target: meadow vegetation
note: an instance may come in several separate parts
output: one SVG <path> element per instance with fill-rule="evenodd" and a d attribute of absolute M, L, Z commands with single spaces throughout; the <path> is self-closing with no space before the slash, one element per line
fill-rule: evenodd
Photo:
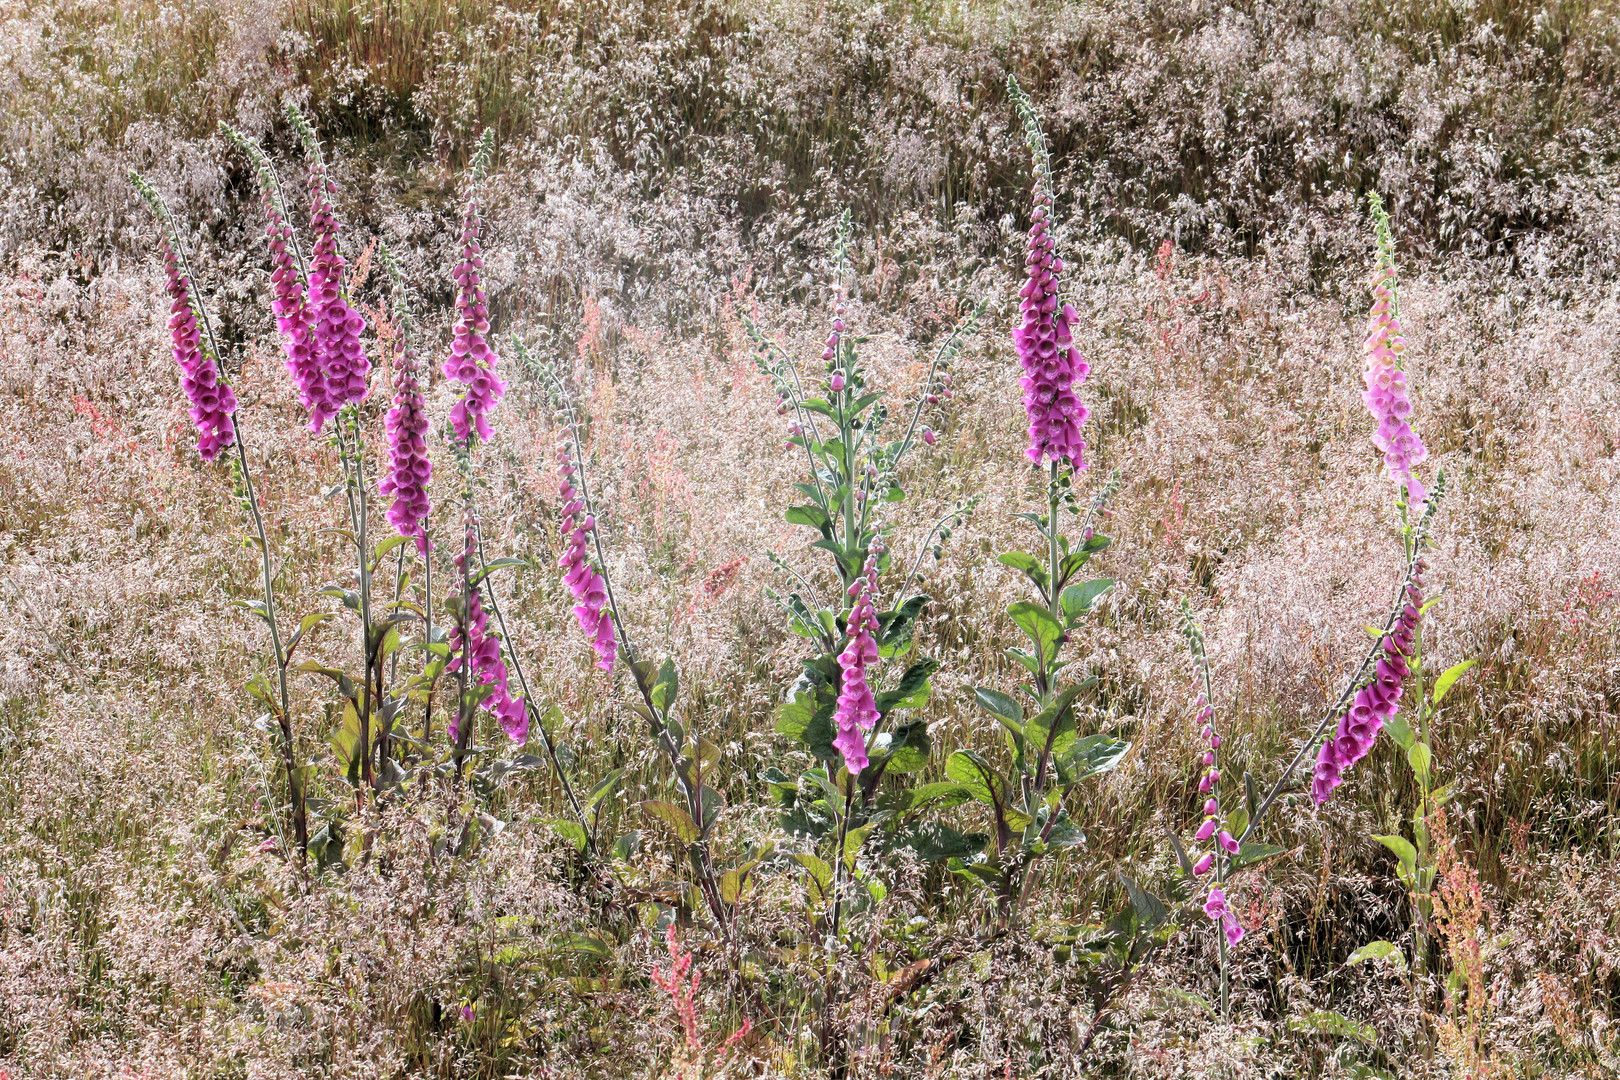
<path fill-rule="evenodd" d="M 288 0 L 18 0 L 0 22 L 0 1077 L 1605 1077 L 1620 1069 L 1620 525 L 1620 10 L 1609 4 L 1351 0 L 857 4 L 851 0 Z M 312 430 L 309 389 L 288 374 L 263 197 L 273 171 L 301 245 L 295 274 L 336 272 L 361 332 L 371 389 Z M 1065 327 L 1084 360 L 1084 472 L 1026 456 L 1026 252 L 1055 236 Z M 1319 804 L 1307 759 L 1273 804 L 1264 798 L 1402 609 L 1419 590 L 1422 662 L 1397 715 Z M 1398 505 L 1361 392 L 1375 270 L 1392 266 L 1423 479 L 1440 498 Z M 205 461 L 175 362 L 175 287 L 159 245 L 181 250 L 237 407 L 233 442 Z M 389 412 L 412 369 L 432 468 L 431 571 L 377 487 L 402 436 Z M 1256 848 L 1217 865 L 1223 904 L 1190 869 L 1208 816 Z M 305 179 L 320 152 L 339 247 L 316 249 Z M 498 355 L 502 390 L 444 369 L 469 340 Z M 492 395 L 487 439 L 451 426 L 469 393 Z M 850 710 L 889 736 L 858 753 L 832 720 Z M 876 696 L 844 705 L 856 638 Z M 1008 83 L 1012 75 L 1040 112 L 1051 172 Z M 165 233 L 130 171 L 173 213 Z"/>

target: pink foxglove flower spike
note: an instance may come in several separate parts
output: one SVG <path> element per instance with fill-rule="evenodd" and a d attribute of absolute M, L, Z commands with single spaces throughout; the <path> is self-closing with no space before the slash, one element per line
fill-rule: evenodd
<path fill-rule="evenodd" d="M 453 331 L 451 350 L 443 366 L 444 375 L 465 385 L 466 391 L 450 411 L 450 422 L 458 440 L 465 443 L 473 434 L 486 443 L 493 434 L 486 416 L 504 396 L 506 385 L 497 374 L 499 358 L 488 342 L 489 325 L 486 295 L 481 283 L 483 261 L 479 239 L 482 228 L 476 187 L 481 181 L 493 145 L 491 133 L 486 133 L 475 157 L 473 173 L 474 193 L 466 204 L 461 235 L 461 258 L 452 275 L 458 286 L 456 301 L 457 319 Z"/>
<path fill-rule="evenodd" d="M 606 582 L 588 557 L 589 540 L 595 528 L 594 516 L 586 513 L 585 503 L 573 480 L 576 469 L 571 456 L 572 437 L 565 429 L 558 446 L 559 495 L 564 504 L 561 531 L 568 535 L 568 544 L 558 562 L 576 603 L 574 612 L 581 628 L 590 638 L 599 658 L 597 666 L 606 671 L 612 671 L 617 647 L 611 614 L 607 606 Z"/>
<path fill-rule="evenodd" d="M 444 670 L 452 673 L 460 671 L 466 664 L 468 681 L 473 686 L 490 686 L 492 691 L 483 699 L 482 706 L 496 716 L 503 730 L 514 743 L 526 743 L 528 731 L 528 713 L 521 697 L 513 698 L 509 692 L 507 668 L 502 658 L 499 638 L 489 634 L 479 588 L 466 591 L 467 609 L 451 628 L 449 636 L 450 659 Z M 463 550 L 454 559 L 463 580 L 475 570 L 476 522 L 470 513 L 466 516 L 466 538 Z M 459 712 L 452 719 L 449 733 L 452 741 L 460 743 Z"/>
<path fill-rule="evenodd" d="M 427 451 L 426 436 L 429 425 L 418 378 L 419 364 L 406 339 L 413 321 L 403 295 L 403 286 L 397 265 L 385 247 L 380 249 L 380 258 L 394 280 L 397 297 L 396 331 L 393 346 L 395 396 L 385 421 L 389 452 L 389 465 L 379 482 L 379 495 L 394 497 L 386 515 L 400 535 L 414 537 L 419 550 L 425 554 L 427 545 L 425 525 L 431 510 L 427 489 L 432 477 L 432 464 Z"/>
<path fill-rule="evenodd" d="M 849 588 L 853 603 L 846 630 L 847 644 L 837 659 L 842 673 L 841 686 L 834 717 L 837 730 L 833 743 L 851 776 L 859 776 L 868 765 L 865 734 L 873 729 L 879 717 L 874 696 L 868 680 L 868 668 L 880 658 L 875 636 L 879 629 L 873 602 L 876 591 L 877 562 L 883 548 L 874 541 L 862 573 Z"/>
<path fill-rule="evenodd" d="M 221 378 L 216 359 L 204 345 L 197 311 L 194 306 L 190 277 L 182 272 L 178 256 L 165 237 L 160 242 L 171 303 L 168 323 L 175 361 L 182 371 L 182 387 L 191 403 L 189 414 L 198 432 L 197 448 L 203 459 L 212 461 L 235 441 L 233 418 L 237 405 L 233 391 Z"/>

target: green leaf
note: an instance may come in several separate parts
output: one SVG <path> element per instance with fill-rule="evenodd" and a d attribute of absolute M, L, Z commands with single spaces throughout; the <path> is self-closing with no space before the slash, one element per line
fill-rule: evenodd
<path fill-rule="evenodd" d="M 995 716 L 1021 724 L 1024 717 L 1023 708 L 1017 700 L 1008 695 L 987 687 L 979 687 L 974 690 L 975 700 L 981 707 Z"/>
<path fill-rule="evenodd" d="M 894 689 L 877 695 L 875 699 L 877 709 L 880 715 L 886 715 L 893 710 L 903 708 L 921 708 L 927 705 L 931 695 L 930 677 L 940 666 L 940 661 L 924 658 L 911 665 L 904 673 Z"/>
<path fill-rule="evenodd" d="M 1180 839 L 1174 832 L 1170 832 L 1168 836 L 1184 875 L 1189 879 L 1194 878 L 1193 863 L 1189 857 Z"/>
<path fill-rule="evenodd" d="M 614 793 L 625 775 L 625 770 L 621 768 L 609 771 L 591 790 L 584 801 L 583 808 L 587 811 L 591 810 Z"/>
<path fill-rule="evenodd" d="M 1432 754 L 1429 745 L 1422 742 L 1414 742 L 1407 752 L 1407 758 L 1410 766 L 1416 775 L 1421 778 L 1427 778 L 1432 762 Z"/>
<path fill-rule="evenodd" d="M 809 526 L 830 537 L 832 529 L 832 522 L 824 510 L 813 504 L 791 506 L 784 514 L 784 518 L 788 523 Z"/>
<path fill-rule="evenodd" d="M 1075 719 L 1072 704 L 1078 696 L 1095 688 L 1098 680 L 1094 677 L 1065 688 L 1049 706 L 1027 722 L 1023 730 L 1033 752 L 1064 755 L 1075 740 Z"/>
<path fill-rule="evenodd" d="M 936 809 L 948 809 L 966 802 L 972 797 L 965 785 L 946 781 L 921 785 L 917 787 L 884 794 L 879 797 L 876 804 L 879 810 L 901 815 L 932 807 Z"/>
<path fill-rule="evenodd" d="M 386 555 L 408 541 L 411 537 L 399 535 L 395 535 L 384 539 L 374 546 L 372 564 L 373 569 L 379 566 Z"/>
<path fill-rule="evenodd" d="M 1112 539 L 1106 535 L 1094 534 L 1090 539 L 1086 540 L 1081 550 L 1087 553 L 1095 553 L 1106 549 L 1111 545 Z"/>
<path fill-rule="evenodd" d="M 1098 599 L 1114 585 L 1114 580 L 1103 578 L 1092 580 L 1066 588 L 1061 595 L 1060 602 L 1061 609 L 1071 624 L 1092 609 Z"/>
<path fill-rule="evenodd" d="M 1033 556 L 1020 551 L 1002 553 L 998 560 L 1003 564 L 1019 570 L 1026 574 L 1039 590 L 1046 591 L 1048 578 L 1046 568 Z"/>
<path fill-rule="evenodd" d="M 1141 888 L 1132 877 L 1120 871 L 1119 876 L 1126 888 L 1132 907 L 1135 911 L 1144 931 L 1151 933 L 1169 918 L 1170 912 L 1164 903 L 1150 892 Z"/>
<path fill-rule="evenodd" d="M 1022 600 L 1009 605 L 1007 609 L 1009 616 L 1026 634 L 1036 646 L 1036 656 L 1044 667 L 1056 659 L 1064 634 L 1064 628 L 1044 606 Z"/>
<path fill-rule="evenodd" d="M 1060 584 L 1065 583 L 1088 562 L 1092 553 L 1083 549 L 1064 556 L 1060 564 L 1059 579 Z"/>
<path fill-rule="evenodd" d="M 1396 835 L 1374 835 L 1372 838 L 1390 850 L 1397 857 L 1400 875 L 1403 881 L 1414 878 L 1417 856 L 1416 848 L 1403 837 Z"/>
<path fill-rule="evenodd" d="M 1252 842 L 1244 842 L 1237 854 L 1231 857 L 1227 865 L 1227 872 L 1231 873 L 1273 858 L 1286 852 L 1286 848 Z"/>
<path fill-rule="evenodd" d="M 1385 722 L 1384 728 L 1403 750 L 1409 750 L 1415 745 L 1416 735 L 1411 727 L 1402 714 L 1398 713 Z"/>
<path fill-rule="evenodd" d="M 696 842 L 702 834 L 686 809 L 669 802 L 660 800 L 645 800 L 640 805 L 647 814 L 669 825 L 681 841 L 688 844 Z"/>
<path fill-rule="evenodd" d="M 587 845 L 587 834 L 580 824 L 574 821 L 562 819 L 558 819 L 550 822 L 552 830 L 569 842 L 580 854 L 585 852 Z"/>
<path fill-rule="evenodd" d="M 1376 1031 L 1371 1026 L 1355 1022 L 1334 1011 L 1320 1010 L 1309 1013 L 1302 1017 L 1292 1017 L 1287 1022 L 1288 1030 L 1344 1038 L 1352 1038 L 1368 1046 L 1375 1046 L 1377 1041 Z"/>
<path fill-rule="evenodd" d="M 666 657 L 659 668 L 656 680 L 650 692 L 650 696 L 655 707 L 661 715 L 667 715 L 670 707 L 674 702 L 678 693 L 679 683 L 678 676 L 672 658 Z"/>
<path fill-rule="evenodd" d="M 896 609 L 878 614 L 879 630 L 877 637 L 880 655 L 886 658 L 893 658 L 904 655 L 910 649 L 917 620 L 931 597 L 920 594 L 909 598 Z"/>
<path fill-rule="evenodd" d="M 1119 766 L 1133 745 L 1129 741 L 1110 738 L 1099 734 L 1077 740 L 1063 758 L 1064 770 L 1069 773 L 1071 782 L 1077 782 L 1086 778 L 1111 771 Z"/>
<path fill-rule="evenodd" d="M 813 854 L 797 853 L 790 856 L 806 869 L 811 883 L 814 887 L 812 894 L 812 901 L 819 904 L 830 898 L 832 889 L 832 868 L 828 863 Z"/>
<path fill-rule="evenodd" d="M 603 960 L 611 959 L 613 954 L 608 944 L 601 938 L 594 935 L 575 933 L 566 933 L 553 938 L 553 944 L 562 951 L 579 953 Z"/>
<path fill-rule="evenodd" d="M 931 743 L 926 722 L 920 720 L 898 726 L 893 730 L 878 737 L 872 750 L 877 762 L 883 765 L 885 773 L 902 774 L 919 771 L 927 765 L 931 754 Z"/>
<path fill-rule="evenodd" d="M 506 568 L 515 567 L 525 567 L 529 565 L 528 560 L 516 558 L 500 558 L 483 565 L 472 577 L 469 582 L 469 587 L 476 588 L 488 577 L 496 571 Z"/>
<path fill-rule="evenodd" d="M 1459 678 L 1478 662 L 1479 657 L 1475 657 L 1449 668 L 1436 681 L 1432 698 L 1434 704 L 1439 704 Z"/>
<path fill-rule="evenodd" d="M 980 755 L 971 750 L 958 750 L 947 759 L 946 774 L 977 800 L 991 806 L 999 805 L 999 795 L 1004 793 L 1004 782 Z"/>
<path fill-rule="evenodd" d="M 988 842 L 988 835 L 981 833 L 963 833 L 937 822 L 922 822 L 914 828 L 897 835 L 895 846 L 909 848 L 917 854 L 918 858 L 926 862 L 939 862 L 951 859 L 963 859 L 981 852 Z"/>
<path fill-rule="evenodd" d="M 1405 956 L 1399 947 L 1386 940 L 1376 940 L 1360 947 L 1352 953 L 1346 962 L 1347 966 L 1367 961 L 1381 960 L 1390 962 L 1394 966 L 1404 970 L 1408 967 Z"/>

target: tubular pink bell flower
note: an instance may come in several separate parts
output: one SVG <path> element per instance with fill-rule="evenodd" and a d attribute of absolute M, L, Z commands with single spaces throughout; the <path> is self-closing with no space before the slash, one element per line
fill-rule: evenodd
<path fill-rule="evenodd" d="M 568 545 L 557 563 L 576 601 L 574 611 L 580 626 L 590 638 L 599 658 L 597 666 L 605 671 L 611 671 L 616 657 L 616 647 L 611 612 L 607 607 L 606 582 L 587 557 L 588 540 L 595 527 L 594 517 L 585 514 L 584 502 L 572 480 L 576 468 L 571 459 L 569 435 L 565 430 L 558 447 L 559 494 L 564 504 L 561 531 L 569 535 Z"/>
<path fill-rule="evenodd" d="M 501 656 L 499 639 L 487 633 L 487 617 L 482 609 L 480 589 L 467 590 L 468 609 L 451 628 L 449 637 L 450 659 L 444 670 L 454 673 L 467 663 L 469 683 L 474 686 L 489 686 L 494 689 L 482 700 L 482 706 L 496 716 L 503 730 L 513 742 L 521 744 L 527 741 L 528 727 L 527 709 L 521 697 L 514 698 L 509 694 L 507 669 Z M 475 548 L 475 520 L 468 514 L 465 546 L 455 560 L 463 581 L 472 572 Z M 459 711 L 451 720 L 449 731 L 452 741 L 459 741 Z"/>
<path fill-rule="evenodd" d="M 1208 918 L 1220 924 L 1226 935 L 1228 943 L 1235 946 L 1243 938 L 1245 931 L 1227 905 L 1224 892 L 1220 887 L 1212 888 L 1204 907 L 1205 914 Z"/>
<path fill-rule="evenodd" d="M 1324 803 L 1342 781 L 1342 774 L 1369 752 L 1384 724 L 1397 713 L 1402 692 L 1402 684 L 1409 672 L 1406 660 L 1413 650 L 1415 633 L 1421 621 L 1423 575 L 1427 563 L 1420 558 L 1414 565 L 1410 584 L 1406 587 L 1405 603 L 1392 632 L 1383 638 L 1371 681 L 1358 691 L 1333 734 L 1322 746 L 1316 762 L 1312 784 L 1312 796 L 1318 804 Z"/>
<path fill-rule="evenodd" d="M 1058 306 L 1058 276 L 1065 264 L 1053 254 L 1054 242 L 1049 232 L 1050 195 L 1042 190 L 1037 195 L 1026 260 L 1028 278 L 1020 293 L 1021 322 L 1013 334 L 1015 349 L 1026 375 L 1020 380 L 1030 425 L 1028 455 L 1032 462 L 1066 460 L 1076 470 L 1085 468 L 1080 430 L 1090 413 L 1073 392 L 1073 385 L 1084 380 L 1091 370 L 1072 343 L 1072 326 L 1078 316 L 1071 305 Z"/>
<path fill-rule="evenodd" d="M 877 558 L 882 549 L 874 544 L 861 575 L 850 587 L 849 594 L 855 599 L 847 624 L 847 645 L 836 659 L 842 671 L 841 688 L 834 717 L 837 731 L 833 744 L 842 756 L 845 767 L 852 776 L 859 776 L 869 763 L 864 733 L 873 729 L 878 719 L 877 707 L 867 676 L 867 667 L 879 659 L 879 651 L 874 635 L 879 628 L 872 600 L 876 590 Z"/>
<path fill-rule="evenodd" d="M 1201 692 L 1197 697 L 1195 719 L 1202 725 L 1200 734 L 1210 747 L 1202 754 L 1201 763 L 1204 769 L 1198 787 L 1200 794 L 1207 796 L 1203 807 L 1205 819 L 1193 837 L 1200 843 L 1207 842 L 1219 832 L 1218 843 L 1230 853 L 1235 853 L 1237 845 L 1228 832 L 1220 827 L 1220 805 L 1215 790 L 1220 776 L 1216 754 L 1222 742 L 1214 727 L 1214 707 Z M 1194 876 L 1205 874 L 1213 866 L 1214 853 L 1206 853 L 1194 863 Z"/>
<path fill-rule="evenodd" d="M 311 230 L 315 237 L 309 272 L 307 304 L 311 312 L 314 353 L 324 386 L 320 398 L 310 393 L 310 430 L 318 433 L 326 421 L 344 406 L 365 399 L 370 366 L 359 339 L 366 326 L 364 318 L 351 308 L 342 292 L 345 263 L 337 245 L 337 219 L 330 200 L 336 189 L 322 164 L 316 163 L 310 167 Z"/>
<path fill-rule="evenodd" d="M 1395 272 L 1392 266 L 1381 265 L 1372 283 L 1374 301 L 1369 314 L 1369 330 L 1364 349 L 1366 355 L 1364 403 L 1378 424 L 1371 440 L 1383 454 L 1390 477 L 1405 485 L 1411 505 L 1420 505 L 1426 497 L 1425 487 L 1414 476 L 1412 469 L 1427 458 L 1427 450 L 1408 422 L 1412 411 L 1406 372 L 1398 365 L 1406 346 L 1399 323 L 1392 310 Z"/>
<path fill-rule="evenodd" d="M 415 537 L 419 551 L 426 553 L 426 540 L 423 524 L 432 509 L 426 491 L 433 474 L 425 437 L 429 427 L 425 405 L 417 377 L 417 361 L 400 339 L 395 344 L 394 404 L 386 416 L 386 430 L 389 448 L 389 466 L 379 483 L 379 494 L 395 496 L 386 516 L 400 535 Z"/>
<path fill-rule="evenodd" d="M 477 199 L 473 198 L 467 204 L 461 237 L 461 259 L 452 275 L 458 286 L 456 305 L 458 316 L 453 332 L 451 351 L 443 366 L 443 374 L 466 385 L 466 392 L 451 409 L 450 420 L 457 439 L 465 443 L 475 430 L 480 440 L 488 441 L 493 433 L 485 416 L 503 397 L 507 385 L 495 373 L 500 359 L 486 341 L 489 326 L 485 292 L 481 285 L 482 260 L 479 239 L 481 228 Z"/>
<path fill-rule="evenodd" d="M 233 391 L 221 378 L 215 358 L 204 349 L 198 315 L 192 303 L 190 278 L 181 272 L 178 257 L 165 237 L 160 242 L 171 305 L 167 325 L 171 335 L 174 359 L 182 371 L 182 387 L 191 403 L 190 416 L 198 432 L 197 450 L 205 460 L 214 460 L 222 450 L 234 443 L 235 431 L 232 417 L 238 406 Z"/>

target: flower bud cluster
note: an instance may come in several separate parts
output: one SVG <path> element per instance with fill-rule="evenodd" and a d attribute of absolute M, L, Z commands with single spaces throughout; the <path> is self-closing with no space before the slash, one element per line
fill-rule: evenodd
<path fill-rule="evenodd" d="M 1219 770 L 1218 753 L 1222 740 L 1214 726 L 1214 708 L 1202 693 L 1198 697 L 1196 718 L 1202 725 L 1200 733 L 1208 747 L 1200 759 L 1204 770 L 1198 786 L 1199 793 L 1207 797 L 1203 808 L 1205 819 L 1193 838 L 1202 844 L 1213 837 L 1220 848 L 1232 856 L 1239 851 L 1238 841 L 1225 829 L 1220 827 L 1221 808 L 1218 797 Z M 1202 855 L 1194 863 L 1194 874 L 1200 876 L 1209 871 L 1216 856 L 1210 852 Z"/>
<path fill-rule="evenodd" d="M 1073 385 L 1083 381 L 1091 370 L 1072 343 L 1072 327 L 1078 317 L 1072 305 L 1057 305 L 1058 277 L 1065 265 L 1053 254 L 1054 242 L 1049 230 L 1051 195 L 1042 189 L 1037 195 L 1026 260 L 1028 278 L 1020 293 L 1021 323 L 1013 332 L 1015 349 L 1025 372 L 1021 382 L 1029 425 L 1030 442 L 1027 453 L 1033 463 L 1045 459 L 1066 461 L 1077 470 L 1085 467 L 1080 429 L 1090 414 L 1074 393 Z"/>
<path fill-rule="evenodd" d="M 868 681 L 868 667 L 880 658 L 875 635 L 879 629 L 873 602 L 876 591 L 878 558 L 884 550 L 879 539 L 874 540 L 862 572 L 847 590 L 853 602 L 846 629 L 847 643 L 837 660 L 842 673 L 841 686 L 834 717 L 837 730 L 833 745 L 842 755 L 845 767 L 852 776 L 859 776 L 869 763 L 866 751 L 865 733 L 873 729 L 878 719 L 875 697 Z"/>
<path fill-rule="evenodd" d="M 610 672 L 617 654 L 611 612 L 607 609 L 606 581 L 587 557 L 588 540 L 596 525 L 593 515 L 586 514 L 584 501 L 573 482 L 576 467 L 572 460 L 570 434 L 565 428 L 558 446 L 559 495 L 564 504 L 561 531 L 568 534 L 568 543 L 558 563 L 564 574 L 564 579 L 576 601 L 574 611 L 580 626 L 591 639 L 599 658 L 597 667 Z"/>
<path fill-rule="evenodd" d="M 481 224 L 477 200 L 472 198 L 467 204 L 461 236 L 461 259 L 452 275 L 458 286 L 456 305 L 458 318 L 454 328 L 450 354 L 443 366 L 443 374 L 466 385 L 466 392 L 451 409 L 450 421 L 458 441 L 466 442 L 474 430 L 483 442 L 493 435 L 486 416 L 503 397 L 507 385 L 495 373 L 500 359 L 487 342 L 489 327 L 486 295 L 481 283 L 482 258 L 480 242 Z"/>
<path fill-rule="evenodd" d="M 160 249 L 167 278 L 167 291 L 172 301 L 167 324 L 171 337 L 174 358 L 182 373 L 182 387 L 191 405 L 189 414 L 198 432 L 198 451 L 205 460 L 214 460 L 222 450 L 234 443 L 235 433 L 233 418 L 237 405 L 233 391 L 220 377 L 216 359 L 203 347 L 201 326 L 192 299 L 190 278 L 181 271 L 178 256 L 165 238 L 160 240 Z"/>
<path fill-rule="evenodd" d="M 418 366 L 415 356 L 405 348 L 402 338 L 396 341 L 393 406 L 386 416 L 386 429 L 389 451 L 389 465 L 379 484 L 379 495 L 393 495 L 394 500 L 387 512 L 387 518 L 401 536 L 415 536 L 419 550 L 426 554 L 426 538 L 423 525 L 432 509 L 426 491 L 432 476 L 432 464 L 428 454 L 426 437 L 429 427 L 425 404 L 418 380 Z"/>
<path fill-rule="evenodd" d="M 1414 649 L 1414 639 L 1422 618 L 1424 572 L 1427 568 L 1426 560 L 1418 558 L 1402 598 L 1402 607 L 1392 630 L 1382 638 L 1372 680 L 1358 690 L 1332 736 L 1323 745 L 1318 755 L 1312 783 L 1312 794 L 1318 804 L 1324 803 L 1342 780 L 1342 773 L 1364 757 L 1370 750 L 1383 726 L 1397 714 L 1405 679 L 1409 674 L 1408 660 Z"/>
<path fill-rule="evenodd" d="M 514 698 L 508 690 L 508 673 L 501 655 L 499 638 L 488 633 L 487 618 L 481 605 L 481 590 L 476 587 L 468 589 L 465 583 L 475 571 L 476 521 L 469 513 L 466 519 L 466 538 L 462 551 L 454 560 L 460 574 L 467 603 L 461 618 L 451 628 L 449 638 L 450 659 L 446 667 L 447 672 L 458 672 L 466 664 L 469 684 L 476 687 L 487 686 L 492 688 L 482 701 L 482 706 L 496 716 L 502 729 L 513 742 L 521 744 L 527 741 L 528 717 L 526 706 L 521 696 Z M 459 711 L 452 719 L 449 731 L 452 742 L 461 742 Z"/>

